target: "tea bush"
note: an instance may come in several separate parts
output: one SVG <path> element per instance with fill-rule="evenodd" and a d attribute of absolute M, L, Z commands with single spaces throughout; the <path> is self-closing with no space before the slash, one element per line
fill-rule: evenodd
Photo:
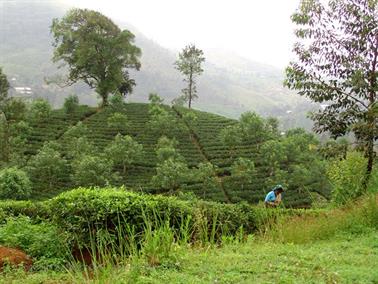
<path fill-rule="evenodd" d="M 126 191 L 122 188 L 89 189 L 85 188 L 80 188 L 72 191 L 63 193 L 50 201 L 54 221 L 60 227 L 70 233 L 82 244 L 89 244 L 90 230 L 107 230 L 114 233 L 120 225 L 127 224 L 133 227 L 137 234 L 143 232 L 146 222 L 152 222 L 156 228 L 164 222 L 168 222 L 177 235 L 185 220 L 190 220 L 192 229 L 191 236 L 193 240 L 200 238 L 203 234 L 208 235 L 213 232 L 214 241 L 220 240 L 222 234 L 235 234 L 242 225 L 246 233 L 252 233 L 256 228 L 256 214 L 251 206 L 244 204 L 238 205 L 224 204 L 201 201 L 194 201 L 190 202 L 171 197 L 141 194 Z"/>
<path fill-rule="evenodd" d="M 7 199 L 26 199 L 30 196 L 31 192 L 31 183 L 26 173 L 23 171 L 14 167 L 10 168 L 6 168 L 0 171 L 0 198 Z"/>

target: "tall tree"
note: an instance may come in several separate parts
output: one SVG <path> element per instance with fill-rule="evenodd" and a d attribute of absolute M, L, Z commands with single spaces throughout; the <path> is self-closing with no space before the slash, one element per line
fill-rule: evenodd
<path fill-rule="evenodd" d="M 129 76 L 127 69 L 132 68 L 139 70 L 140 66 L 139 58 L 141 54 L 141 50 L 133 44 L 134 40 L 134 36 L 130 31 L 126 30 L 121 31 L 110 19 L 98 12 L 85 9 L 72 9 L 61 19 L 54 19 L 51 27 L 51 31 L 54 37 L 54 45 L 55 49 L 53 59 L 54 62 L 63 61 L 68 65 L 69 73 L 66 84 L 71 85 L 82 79 L 90 87 L 95 89 L 102 99 L 103 105 L 107 105 L 109 93 L 130 93 L 135 83 Z"/>
<path fill-rule="evenodd" d="M 377 104 L 378 48 L 378 0 L 331 0 L 326 4 L 319 0 L 302 0 L 299 8 L 291 19 L 298 27 L 295 31 L 298 41 L 293 48 L 298 60 L 291 62 L 286 71 L 286 79 L 285 83 L 290 89 L 297 90 L 301 96 L 305 96 L 316 102 L 328 105 L 311 116 L 315 122 L 315 130 L 319 133 L 329 131 L 334 138 L 353 132 L 358 140 L 363 143 L 368 160 L 364 184 L 366 186 L 372 171 L 374 160 L 374 142 L 378 137 L 376 108 Z"/>
<path fill-rule="evenodd" d="M 196 81 L 196 77 L 203 73 L 202 64 L 205 60 L 205 58 L 203 55 L 203 51 L 197 48 L 196 48 L 194 44 L 190 44 L 183 49 L 181 53 L 179 53 L 179 57 L 175 64 L 175 68 L 181 72 L 184 77 L 184 81 L 188 84 L 186 88 L 182 89 L 184 101 L 188 101 L 188 107 L 191 108 L 192 100 L 199 97 L 197 96 Z"/>

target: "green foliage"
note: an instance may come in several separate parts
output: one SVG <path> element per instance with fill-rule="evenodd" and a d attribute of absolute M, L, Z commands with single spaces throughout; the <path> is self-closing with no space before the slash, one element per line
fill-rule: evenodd
<path fill-rule="evenodd" d="M 26 199 L 30 197 L 31 193 L 31 183 L 26 173 L 23 171 L 14 167 L 12 168 L 6 168 L 0 171 L 0 198 L 5 199 Z"/>
<path fill-rule="evenodd" d="M 245 205 L 230 205 L 200 201 L 194 202 L 183 201 L 174 197 L 140 194 L 124 190 L 124 188 L 88 189 L 80 188 L 60 195 L 50 201 L 54 221 L 64 230 L 77 237 L 77 241 L 89 245 L 90 239 L 89 231 L 101 233 L 105 228 L 112 233 L 120 223 L 129 225 L 137 236 L 144 232 L 146 224 L 144 220 L 150 220 L 155 228 L 155 224 L 164 224 L 168 222 L 171 229 L 177 236 L 182 228 L 183 221 L 190 220 L 189 228 L 192 228 L 191 235 L 193 239 L 199 238 L 199 232 L 205 228 L 195 225 L 201 223 L 210 232 L 215 225 L 216 232 L 215 239 L 219 241 L 223 231 L 233 235 L 242 225 L 247 233 L 254 231 L 257 222 L 253 208 Z M 214 224 L 214 219 L 218 221 Z"/>
<path fill-rule="evenodd" d="M 328 166 L 327 174 L 332 185 L 332 195 L 333 201 L 337 204 L 344 204 L 349 201 L 357 198 L 364 194 L 365 190 L 363 186 L 363 182 L 365 178 L 366 172 L 366 165 L 367 161 L 365 157 L 360 153 L 356 152 L 348 152 L 345 160 L 336 160 L 330 163 L 329 168 Z"/>
<path fill-rule="evenodd" d="M 198 169 L 194 172 L 195 177 L 191 178 L 194 180 L 198 180 L 202 183 L 204 191 L 205 190 L 211 190 L 209 191 L 215 190 L 219 188 L 219 182 L 216 175 L 217 167 L 212 164 L 209 162 L 203 162 L 205 163 L 201 163 L 198 165 Z"/>
<path fill-rule="evenodd" d="M 158 141 L 156 150 L 157 160 L 160 164 L 161 163 L 169 159 L 178 160 L 183 159 L 182 156 L 178 153 L 176 148 L 178 144 L 178 142 L 174 139 L 170 139 L 165 136 L 161 136 Z"/>
<path fill-rule="evenodd" d="M 180 122 L 177 118 L 175 114 L 171 112 L 169 112 L 163 104 L 163 100 L 156 94 L 152 93 L 149 97 L 150 102 L 149 109 L 149 114 L 150 118 L 148 122 L 148 127 L 155 135 L 162 136 L 172 136 L 174 133 L 182 128 L 182 126 Z"/>
<path fill-rule="evenodd" d="M 189 108 L 191 108 L 192 100 L 198 97 L 197 95 L 196 82 L 196 77 L 203 73 L 202 65 L 205 60 L 203 55 L 203 51 L 197 48 L 196 48 L 194 44 L 190 44 L 183 49 L 181 53 L 179 53 L 179 57 L 175 64 L 175 68 L 181 72 L 184 77 L 184 82 L 188 84 L 188 86 L 182 90 L 183 96 L 183 100 L 189 102 Z"/>
<path fill-rule="evenodd" d="M 32 102 L 28 115 L 29 117 L 32 121 L 43 121 L 47 119 L 48 119 L 51 114 L 52 108 L 51 110 L 51 106 L 47 100 L 41 99 L 37 99 Z"/>
<path fill-rule="evenodd" d="M 77 95 L 71 95 L 66 98 L 65 99 L 63 107 L 64 111 L 68 114 L 73 113 L 78 109 L 79 103 L 79 99 Z"/>
<path fill-rule="evenodd" d="M 353 0 L 329 1 L 329 5 L 320 1 L 308 1 L 302 0 L 299 8 L 292 17 L 293 23 L 297 25 L 296 33 L 298 41 L 295 45 L 294 51 L 298 57 L 286 70 L 286 78 L 285 85 L 315 102 L 327 104 L 325 108 L 312 113 L 312 118 L 315 122 L 315 130 L 320 133 L 325 132 L 330 133 L 334 138 L 343 136 L 351 131 L 364 148 L 368 161 L 366 165 L 367 174 L 363 184 L 366 189 L 372 171 L 375 157 L 374 150 L 374 142 L 378 139 L 377 114 L 375 107 L 378 99 L 376 91 L 376 46 L 368 43 L 376 42 L 376 28 L 378 24 L 378 17 L 376 13 L 378 6 L 378 1 L 357 1 Z"/>
<path fill-rule="evenodd" d="M 104 157 L 92 156 L 88 155 L 84 155 L 74 161 L 72 166 L 73 170 L 72 180 L 79 186 L 104 186 L 110 183 L 114 178 L 114 174 L 112 174 L 112 169 L 113 165 L 112 161 Z"/>
<path fill-rule="evenodd" d="M 126 114 L 125 114 L 117 112 L 113 114 L 107 119 L 107 122 L 108 126 L 115 129 L 120 132 L 126 132 L 130 125 L 127 117 Z"/>
<path fill-rule="evenodd" d="M 116 112 L 122 113 L 125 112 L 125 101 L 123 96 L 119 94 L 116 94 L 111 96 L 109 102 L 110 100 L 110 106 L 113 111 Z"/>
<path fill-rule="evenodd" d="M 0 69 L 0 105 L 7 99 L 8 95 L 8 93 L 10 86 L 6 76 L 3 72 L 1 66 Z"/>
<path fill-rule="evenodd" d="M 182 161 L 170 158 L 158 164 L 156 168 L 156 175 L 152 179 L 153 185 L 163 189 L 163 190 L 173 192 L 177 191 L 180 187 L 187 182 L 189 171 L 187 164 Z"/>
<path fill-rule="evenodd" d="M 341 159 L 345 159 L 348 151 L 349 146 L 348 144 L 348 140 L 344 139 L 340 139 L 338 140 L 327 140 L 324 144 L 320 146 L 319 151 L 321 155 L 327 159 L 337 158 Z"/>
<path fill-rule="evenodd" d="M 242 187 L 243 188 L 245 184 L 250 183 L 252 182 L 256 173 L 254 162 L 248 159 L 244 158 L 239 158 L 232 164 L 231 169 L 231 177 L 235 179 L 240 183 L 241 183 Z"/>
<path fill-rule="evenodd" d="M 20 248 L 33 258 L 33 269 L 38 270 L 47 270 L 64 269 L 64 266 L 67 262 L 69 252 L 66 243 L 66 236 L 54 225 L 43 222 L 36 224 L 29 217 L 23 216 L 11 217 L 6 219 L 6 223 L 0 226 L 0 244 L 7 246 Z"/>
<path fill-rule="evenodd" d="M 68 64 L 69 72 L 67 82 L 72 83 L 82 80 L 90 87 L 95 89 L 101 97 L 103 101 L 103 105 L 107 105 L 109 94 L 119 92 L 119 88 L 126 84 L 130 87 L 130 80 L 127 68 L 134 68 L 139 70 L 140 66 L 139 58 L 141 54 L 140 49 L 133 44 L 134 36 L 130 31 L 126 30 L 121 31 L 110 19 L 98 12 L 85 9 L 72 9 L 60 20 L 54 18 L 51 29 L 55 42 L 54 44 L 55 48 L 53 60 L 56 62 L 62 60 Z"/>
<path fill-rule="evenodd" d="M 119 134 L 115 137 L 114 141 L 109 144 L 105 150 L 106 155 L 110 159 L 116 164 L 120 164 L 123 170 L 123 174 L 126 174 L 126 168 L 132 164 L 140 160 L 143 150 L 143 146 L 135 141 L 134 141 L 132 137 L 127 135 L 125 137 Z"/>
<path fill-rule="evenodd" d="M 62 174 L 66 169 L 67 165 L 67 161 L 63 158 L 60 152 L 58 151 L 59 145 L 53 142 L 49 142 L 44 145 L 38 152 L 38 153 L 29 160 L 27 168 L 31 178 L 34 184 L 34 188 L 40 191 L 56 189 L 59 185 Z"/>

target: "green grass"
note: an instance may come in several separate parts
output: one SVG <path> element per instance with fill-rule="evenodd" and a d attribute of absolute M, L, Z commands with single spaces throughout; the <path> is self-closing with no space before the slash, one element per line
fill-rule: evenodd
<path fill-rule="evenodd" d="M 176 249 L 176 262 L 169 267 L 152 267 L 135 261 L 125 267 L 117 268 L 112 267 L 105 270 L 99 279 L 88 281 L 83 275 L 51 272 L 27 273 L 20 271 L 3 273 L 0 279 L 0 283 L 17 283 L 21 277 L 25 279 L 22 283 L 82 283 L 86 281 L 90 283 L 240 283 L 377 283 L 378 273 L 376 266 L 378 262 L 378 233 L 374 231 L 354 238 L 349 235 L 338 235 L 331 239 L 310 244 L 284 244 L 258 241 L 252 238 L 245 243 L 227 245 L 221 248 L 199 248 L 189 249 L 182 247 Z"/>
<path fill-rule="evenodd" d="M 106 234 L 92 240 L 100 246 L 99 257 L 93 257 L 93 267 L 83 266 L 76 262 L 71 262 L 66 271 L 57 273 L 52 271 L 27 272 L 6 268 L 0 275 L 0 283 L 17 283 L 21 279 L 26 283 L 378 283 L 378 271 L 375 266 L 378 261 L 378 204 L 377 196 L 368 196 L 346 207 L 321 211 L 299 216 L 277 212 L 268 227 L 261 227 L 260 231 L 243 239 L 238 236 L 224 236 L 222 243 L 214 243 L 210 241 L 187 243 L 184 238 L 176 240 L 168 223 L 163 223 L 161 227 L 152 228 L 149 218 L 145 220 L 146 227 L 139 249 L 131 239 L 125 238 L 125 242 L 120 245 L 108 238 Z M 123 250 L 128 250 L 132 253 L 122 254 Z M 274 210 L 266 210 L 269 215 Z M 310 223 L 308 217 L 312 218 Z"/>

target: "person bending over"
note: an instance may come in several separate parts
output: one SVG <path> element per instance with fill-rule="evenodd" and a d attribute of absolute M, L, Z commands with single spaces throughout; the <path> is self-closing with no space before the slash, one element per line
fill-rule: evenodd
<path fill-rule="evenodd" d="M 266 195 L 265 200 L 264 202 L 266 207 L 277 207 L 281 202 L 281 193 L 285 191 L 281 185 L 278 185 L 274 187 L 272 191 L 271 191 Z"/>

